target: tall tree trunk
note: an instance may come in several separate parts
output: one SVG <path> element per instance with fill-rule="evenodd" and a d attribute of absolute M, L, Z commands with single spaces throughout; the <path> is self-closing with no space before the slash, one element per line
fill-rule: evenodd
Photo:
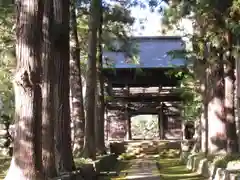
<path fill-rule="evenodd" d="M 202 135 L 201 137 L 202 145 L 201 149 L 205 154 L 206 157 L 208 155 L 209 145 L 208 136 L 209 138 L 209 127 L 208 110 L 210 97 L 209 95 L 210 91 L 209 84 L 209 77 L 210 69 L 208 61 L 209 55 L 209 50 L 208 46 L 206 42 L 204 42 L 204 56 L 203 63 L 201 64 L 203 68 L 202 71 L 203 73 L 201 77 L 202 77 L 202 83 L 204 87 L 204 89 L 202 89 L 203 105 L 203 115 L 201 118 L 204 120 L 202 121 L 201 122 L 201 129 Z M 202 38 L 204 36 L 204 32 L 202 30 L 201 35 Z"/>
<path fill-rule="evenodd" d="M 209 81 L 209 67 L 205 67 L 204 78 L 204 84 L 203 99 L 204 103 L 203 101 L 203 110 L 204 126 L 204 135 L 202 136 L 203 144 L 204 148 L 205 146 L 204 151 L 206 156 L 208 155 L 209 143 L 208 139 L 209 135 L 209 124 L 208 113 L 209 97 L 209 91 L 208 87 Z M 204 137 L 206 138 L 203 138 Z M 202 149 L 203 151 L 203 148 Z"/>
<path fill-rule="evenodd" d="M 234 103 L 235 77 L 234 70 L 235 66 L 235 62 L 234 58 L 232 54 L 232 34 L 229 32 L 227 32 L 226 39 L 228 45 L 228 49 L 229 53 L 227 56 L 227 59 L 225 71 L 225 113 L 226 117 L 227 133 L 227 149 L 228 153 L 238 152 L 237 151 L 238 147 L 237 144 L 237 140 L 236 127 L 235 120 Z"/>
<path fill-rule="evenodd" d="M 91 3 L 90 8 L 89 25 L 88 46 L 88 54 L 86 82 L 86 116 L 85 129 L 84 148 L 83 155 L 90 158 L 94 159 L 96 158 L 95 131 L 95 124 L 94 126 L 95 120 L 95 104 L 96 82 L 96 63 L 97 41 L 97 32 L 99 25 L 99 11 L 100 5 L 99 0 L 92 0 Z"/>
<path fill-rule="evenodd" d="M 210 102 L 209 100 L 208 109 L 208 131 L 208 142 L 209 152 L 212 153 L 222 152 L 226 152 L 226 147 L 227 143 L 226 136 L 227 136 L 226 131 L 226 123 L 224 113 L 224 91 L 225 93 L 224 84 L 224 71 L 223 64 L 222 49 L 220 49 L 218 53 L 216 52 L 211 52 L 215 54 L 213 55 L 218 58 L 218 60 L 211 68 L 211 76 L 209 76 L 211 83 L 209 83 L 209 87 L 212 83 L 213 86 L 214 87 L 211 87 L 212 92 L 212 96 Z M 219 56 L 216 54 L 220 53 L 220 55 Z"/>
<path fill-rule="evenodd" d="M 99 127 L 100 119 L 99 115 L 100 111 L 99 112 L 100 108 L 100 103 L 99 99 L 100 93 L 99 94 L 100 89 L 100 85 L 98 75 L 99 75 L 97 71 L 96 85 L 95 98 L 95 123 L 94 121 L 95 134 L 96 150 L 96 154 L 99 155 L 100 153 L 99 146 L 98 148 L 99 142 L 98 143 L 99 136 L 98 136 L 99 134 Z M 97 70 L 98 72 L 98 68 L 97 66 Z"/>
<path fill-rule="evenodd" d="M 71 139 L 70 118 L 69 95 L 70 90 L 69 85 L 69 32 L 69 10 L 70 4 L 69 0 L 53 0 L 54 8 L 54 43 L 54 70 L 55 74 L 54 79 L 54 103 L 55 113 L 54 117 L 56 118 L 55 123 L 55 152 L 56 164 L 58 173 L 67 171 L 67 172 L 71 171 L 75 168 L 73 158 L 71 146 Z"/>
<path fill-rule="evenodd" d="M 105 113 L 105 109 L 104 92 L 104 78 L 102 72 L 103 65 L 102 58 L 102 29 L 103 19 L 102 4 L 102 0 L 98 0 L 101 2 L 99 2 L 101 7 L 100 8 L 100 20 L 98 32 L 98 45 L 99 55 L 98 60 L 99 58 L 98 71 L 99 90 L 98 101 L 99 101 L 98 112 L 98 116 L 97 120 L 98 122 L 96 139 L 97 141 L 97 149 L 100 154 L 105 154 L 106 152 L 104 134 L 104 127 L 105 121 L 104 117 Z"/>
<path fill-rule="evenodd" d="M 40 77 L 41 71 L 41 59 L 40 55 L 41 33 L 42 27 L 41 27 L 43 7 L 42 6 L 41 1 L 35 0 L 23 0 L 18 2 L 17 23 L 16 29 L 17 33 L 16 52 L 17 66 L 14 78 L 15 102 L 15 128 L 13 154 L 11 164 L 6 177 L 4 178 L 7 180 L 34 180 L 43 179 L 42 174 L 42 164 L 41 141 L 41 112 L 42 104 L 41 89 L 40 85 L 41 81 Z"/>
<path fill-rule="evenodd" d="M 83 101 L 82 84 L 81 76 L 80 57 L 80 50 L 78 36 L 77 31 L 76 12 L 75 1 L 72 0 L 71 5 L 71 9 L 70 13 L 71 17 L 70 49 L 71 58 L 70 61 L 70 87 L 72 98 L 71 96 L 72 101 L 71 102 L 71 115 L 72 115 L 71 119 L 73 123 L 74 138 L 73 141 L 73 151 L 76 156 L 79 156 L 83 145 L 84 139 L 84 124 L 85 120 L 84 107 Z"/>
<path fill-rule="evenodd" d="M 236 67 L 236 102 L 237 100 L 236 107 L 238 108 L 235 108 L 237 112 L 236 113 L 236 117 L 237 115 L 235 122 L 236 120 L 237 141 L 238 147 L 238 151 L 240 151 L 240 108 L 239 110 L 240 104 L 240 61 L 239 61 L 240 59 L 239 52 L 236 57 L 235 63 Z M 239 42 L 240 38 L 239 37 L 235 37 L 237 38 L 236 42 L 237 41 L 236 45 L 239 46 L 240 46 L 240 40 Z"/>
<path fill-rule="evenodd" d="M 54 147 L 54 119 L 55 121 L 53 110 L 54 109 L 53 82 L 54 70 L 53 65 L 53 20 L 53 0 L 46 0 L 44 6 L 43 31 L 43 56 L 42 58 L 43 74 L 42 97 L 43 95 L 42 124 L 42 150 L 43 170 L 45 175 L 49 178 L 56 177 L 55 158 Z"/>
<path fill-rule="evenodd" d="M 204 41 L 203 36 L 205 35 L 206 29 L 205 21 L 203 21 L 202 17 L 198 16 L 196 16 L 196 22 L 194 26 L 193 45 L 193 51 L 198 52 L 201 58 L 196 60 L 194 63 L 194 70 L 196 73 L 196 77 L 199 77 L 200 83 L 200 90 L 203 104 L 202 105 L 202 112 L 199 118 L 200 120 L 198 128 L 200 129 L 195 132 L 200 132 L 200 136 L 197 140 L 201 145 L 201 151 L 205 153 L 207 156 L 208 152 L 208 105 L 209 99 L 208 95 L 209 91 L 208 80 L 208 62 L 209 54 L 206 42 Z M 201 50 L 203 51 L 199 51 L 199 42 L 205 48 L 203 49 Z M 198 143 L 197 141 L 196 144 Z"/>

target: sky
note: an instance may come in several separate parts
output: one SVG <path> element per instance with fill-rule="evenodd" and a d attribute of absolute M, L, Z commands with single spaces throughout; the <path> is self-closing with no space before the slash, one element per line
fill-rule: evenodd
<path fill-rule="evenodd" d="M 142 9 L 139 7 L 133 7 L 131 10 L 133 17 L 137 18 L 133 26 L 133 32 L 134 36 L 153 36 L 162 35 L 161 30 L 162 24 L 161 26 L 161 21 L 162 15 L 158 12 L 151 12 L 149 8 L 143 9 Z M 190 33 L 191 35 L 192 31 L 193 31 L 191 22 L 189 20 L 183 19 L 181 25 L 184 29 L 184 32 L 179 32 L 175 35 L 182 35 L 188 33 Z M 142 19 L 144 19 L 144 29 L 141 29 L 141 24 L 138 22 Z M 165 8 L 167 8 L 167 4 L 164 3 L 161 5 Z"/>
<path fill-rule="evenodd" d="M 134 35 L 152 36 L 159 34 L 159 32 L 161 25 L 161 17 L 159 14 L 159 13 L 154 12 L 150 12 L 150 10 L 148 9 L 141 9 L 138 7 L 132 9 L 132 14 L 136 19 L 135 24 L 134 22 L 133 29 Z M 143 20 L 143 24 L 142 26 L 140 22 L 142 20 Z M 144 28 L 145 29 L 140 28 L 143 26 Z"/>
<path fill-rule="evenodd" d="M 133 27 L 134 31 L 134 35 L 139 36 L 150 36 L 159 35 L 159 34 L 161 27 L 161 15 L 157 12 L 151 12 L 149 8 L 143 9 L 139 7 L 133 7 L 131 10 L 133 17 L 137 18 L 136 19 L 136 20 Z M 144 22 L 144 29 L 141 29 L 142 24 L 141 26 L 140 22 L 143 18 Z"/>

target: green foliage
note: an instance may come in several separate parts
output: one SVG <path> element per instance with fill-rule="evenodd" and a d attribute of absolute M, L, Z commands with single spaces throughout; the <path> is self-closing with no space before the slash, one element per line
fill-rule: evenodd
<path fill-rule="evenodd" d="M 162 158 L 167 158 L 165 159 L 172 158 L 178 158 L 180 155 L 180 150 L 172 149 L 165 149 L 159 153 L 159 157 Z"/>
<path fill-rule="evenodd" d="M 128 153 L 124 153 L 122 154 L 117 158 L 120 160 L 129 160 L 137 158 L 136 157 L 136 155 L 134 154 Z"/>
<path fill-rule="evenodd" d="M 189 121 L 196 120 L 199 116 L 201 111 L 202 99 L 201 95 L 199 91 L 199 87 L 200 87 L 199 81 L 196 80 L 195 72 L 191 71 L 191 69 L 183 68 L 185 69 L 175 68 L 177 69 L 169 70 L 167 73 L 167 75 L 171 76 L 175 76 L 176 78 L 180 79 L 180 90 L 179 88 L 174 91 L 178 93 L 179 93 L 183 100 L 182 106 L 183 110 L 183 112 L 182 116 L 184 120 Z"/>
<path fill-rule="evenodd" d="M 217 155 L 213 160 L 214 165 L 219 168 L 226 168 L 228 163 L 228 162 L 239 159 L 240 157 L 240 155 L 238 154 L 229 154 L 225 155 Z"/>
<path fill-rule="evenodd" d="M 199 117 L 201 110 L 202 100 L 201 95 L 198 91 L 200 85 L 199 85 L 191 74 L 185 74 L 183 80 L 182 78 L 181 91 L 182 91 L 181 95 L 184 100 L 183 103 L 183 114 L 184 120 L 196 120 L 197 117 Z"/>
<path fill-rule="evenodd" d="M 111 96 L 107 96 L 105 95 L 104 97 L 105 101 L 109 101 L 113 100 L 113 97 Z"/>
<path fill-rule="evenodd" d="M 13 12 L 13 5 L 8 3 L 6 3 L 1 6 L 0 7 L 0 53 L 2 53 L 9 50 L 10 49 L 14 47 L 14 42 L 13 44 L 14 37 L 14 33 L 15 27 L 14 29 Z"/>
<path fill-rule="evenodd" d="M 118 4 L 116 0 L 114 3 L 107 1 L 103 1 L 103 24 L 102 28 L 103 28 L 102 32 L 103 48 L 105 50 L 109 50 L 117 52 L 121 51 L 126 53 L 127 55 L 134 54 L 136 50 L 129 38 L 128 32 L 130 32 L 130 28 L 134 21 L 134 18 L 132 17 L 128 8 L 131 6 L 131 2 L 119 3 Z M 79 11 L 77 20 L 78 26 L 79 37 L 81 44 L 81 60 L 86 61 L 87 44 L 88 30 L 88 18 L 89 11 L 88 7 L 89 1 L 80 3 L 82 4 L 78 6 L 78 11 Z"/>
<path fill-rule="evenodd" d="M 1 109 L 1 113 L 4 114 L 9 115 L 10 119 L 12 119 L 13 115 L 14 108 L 13 110 L 14 104 L 14 99 L 12 87 L 11 78 L 11 73 L 9 69 L 5 66 L 1 66 L 0 71 L 0 79 L 1 83 L 0 88 L 0 98 L 2 105 Z"/>
<path fill-rule="evenodd" d="M 11 80 L 12 69 L 14 68 L 15 63 L 14 42 L 14 30 L 13 9 L 13 5 L 8 1 L 3 1 L 0 7 L 0 60 L 1 58 L 0 65 L 0 100 L 2 105 L 1 110 L 1 114 L 5 114 L 9 116 L 11 121 L 13 117 L 13 113 L 14 101 L 13 92 Z"/>
<path fill-rule="evenodd" d="M 174 56 L 183 57 L 187 57 L 188 62 L 187 67 L 191 75 L 187 77 L 184 77 L 181 83 L 183 88 L 182 96 L 185 98 L 184 107 L 184 115 L 188 121 L 188 119 L 193 119 L 201 113 L 201 106 L 203 99 L 200 90 L 200 79 L 202 82 L 206 67 L 218 63 L 220 58 L 219 54 L 225 54 L 229 49 L 229 42 L 226 35 L 230 33 L 239 42 L 239 22 L 240 8 L 239 0 L 225 1 L 221 3 L 215 0 L 174 0 L 169 3 L 169 8 L 164 9 L 164 15 L 163 22 L 167 29 L 180 28 L 179 26 L 183 19 L 188 19 L 192 21 L 194 30 L 193 34 L 188 35 L 192 45 L 192 50 L 188 52 L 169 52 Z M 233 52 L 237 49 L 237 45 L 230 50 Z"/>
<path fill-rule="evenodd" d="M 86 158 L 78 158 L 74 159 L 74 161 L 77 167 L 80 167 L 85 164 L 91 164 L 94 162 L 90 159 Z"/>

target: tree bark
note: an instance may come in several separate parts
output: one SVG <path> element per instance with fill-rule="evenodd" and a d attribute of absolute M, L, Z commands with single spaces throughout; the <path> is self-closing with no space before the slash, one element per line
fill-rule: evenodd
<path fill-rule="evenodd" d="M 209 153 L 226 152 L 227 139 L 226 128 L 226 124 L 224 112 L 224 91 L 225 93 L 224 86 L 224 74 L 223 63 L 223 59 L 222 55 L 218 56 L 216 51 L 216 54 L 213 55 L 219 59 L 211 68 L 211 76 L 209 76 L 210 82 L 208 85 L 210 86 L 212 83 L 213 87 L 209 87 L 212 91 L 212 96 L 210 99 L 208 106 L 208 145 Z M 218 50 L 220 54 L 222 54 L 222 50 Z"/>
<path fill-rule="evenodd" d="M 237 103 L 236 104 L 236 109 L 234 110 L 238 111 L 236 113 L 237 118 L 236 116 L 235 122 L 237 131 L 236 134 L 237 132 L 238 151 L 240 151 L 240 107 L 239 109 L 240 105 L 240 67 L 239 54 L 238 54 L 235 61 L 236 69 L 236 99 Z M 238 37 L 236 45 L 239 46 L 240 44 L 239 38 Z"/>
<path fill-rule="evenodd" d="M 86 82 L 86 116 L 85 129 L 84 148 L 83 155 L 86 157 L 94 159 L 96 158 L 95 131 L 95 104 L 96 82 L 96 78 L 97 80 L 96 73 L 96 63 L 97 41 L 97 32 L 99 25 L 99 11 L 100 5 L 98 0 L 92 0 L 91 3 L 90 7 L 89 24 L 88 47 L 88 54 Z"/>
<path fill-rule="evenodd" d="M 13 154 L 12 161 L 5 180 L 34 180 L 43 179 L 42 172 L 41 133 L 41 111 L 42 105 L 41 98 L 41 89 L 40 85 L 41 81 L 40 77 L 41 71 L 41 64 L 40 51 L 42 14 L 43 10 L 41 1 L 35 0 L 23 0 L 18 2 L 17 7 L 17 24 L 16 28 L 17 36 L 16 49 L 17 67 L 15 73 L 14 79 L 15 103 L 15 128 Z"/>
<path fill-rule="evenodd" d="M 53 0 L 46 0 L 44 6 L 43 31 L 43 56 L 42 58 L 43 74 L 42 97 L 43 95 L 42 118 L 42 152 L 43 170 L 46 177 L 51 178 L 56 177 L 55 159 L 54 146 L 54 120 L 55 120 L 53 111 L 54 107 L 53 82 L 54 71 L 53 64 L 53 26 Z"/>
<path fill-rule="evenodd" d="M 238 148 L 237 143 L 237 139 L 236 126 L 235 119 L 234 104 L 234 100 L 235 80 L 235 76 L 234 72 L 235 66 L 235 60 L 233 56 L 232 55 L 232 34 L 229 32 L 227 32 L 226 39 L 227 43 L 229 47 L 228 48 L 229 53 L 227 56 L 226 66 L 225 71 L 225 108 L 227 135 L 227 149 L 228 153 L 238 152 L 237 151 Z"/>
<path fill-rule="evenodd" d="M 70 4 L 69 0 L 53 0 L 54 8 L 53 13 L 54 11 L 54 70 L 55 74 L 54 79 L 54 100 L 55 126 L 55 149 L 56 167 L 58 173 L 63 172 L 69 172 L 75 169 L 72 152 L 71 145 L 71 140 L 70 117 L 69 94 L 70 90 L 69 85 L 69 32 L 69 10 Z"/>
<path fill-rule="evenodd" d="M 76 13 L 75 1 L 72 1 L 71 6 L 71 10 L 70 12 L 71 18 L 70 45 L 70 53 L 71 57 L 70 62 L 70 88 L 72 97 L 71 98 L 71 115 L 72 115 L 71 119 L 73 123 L 74 138 L 73 141 L 73 151 L 76 156 L 79 156 L 83 146 L 84 138 L 84 129 L 85 119 L 82 88 L 81 70 L 80 63 L 80 49 L 77 30 Z"/>
<path fill-rule="evenodd" d="M 208 153 L 209 145 L 208 139 L 209 135 L 209 124 L 208 113 L 209 97 L 208 95 L 209 91 L 208 86 L 209 80 L 208 76 L 209 78 L 209 68 L 207 67 L 205 67 L 204 80 L 203 79 L 204 83 L 203 100 L 204 101 L 203 106 L 203 113 L 204 123 L 203 121 L 202 126 L 203 124 L 205 125 L 201 128 L 204 128 L 204 135 L 202 137 L 203 142 L 203 146 L 206 148 L 202 149 L 204 148 L 201 149 L 204 150 L 205 154 L 207 157 Z"/>
<path fill-rule="evenodd" d="M 104 90 L 104 78 L 102 72 L 103 64 L 102 55 L 103 57 L 102 46 L 102 29 L 103 19 L 102 4 L 102 0 L 99 0 L 100 6 L 100 20 L 98 32 L 98 44 L 99 56 L 98 73 L 99 91 L 98 100 L 99 104 L 98 109 L 98 113 L 97 122 L 98 120 L 97 127 L 97 133 L 96 137 L 97 143 L 97 149 L 100 154 L 104 154 L 106 153 L 105 140 L 104 134 L 105 114 L 105 109 Z"/>
<path fill-rule="evenodd" d="M 100 153 L 99 146 L 98 148 L 99 144 L 98 139 L 99 139 L 99 135 L 100 131 L 99 133 L 100 117 L 100 103 L 99 98 L 100 94 L 99 93 L 100 89 L 100 85 L 98 76 L 98 72 L 97 75 L 96 89 L 95 94 L 95 120 L 94 124 L 95 132 L 96 150 L 96 154 L 99 155 Z"/>

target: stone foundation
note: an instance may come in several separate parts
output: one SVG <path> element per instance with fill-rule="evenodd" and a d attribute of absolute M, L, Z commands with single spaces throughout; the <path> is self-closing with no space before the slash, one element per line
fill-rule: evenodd
<path fill-rule="evenodd" d="M 240 174 L 239 176 L 240 170 L 240 168 L 237 172 L 236 170 L 234 171 L 228 169 L 216 167 L 213 163 L 209 162 L 203 155 L 199 155 L 195 154 L 196 155 L 191 155 L 188 157 L 187 164 L 187 168 L 190 170 L 195 171 L 200 174 L 204 177 L 209 179 L 210 180 L 240 180 Z"/>

